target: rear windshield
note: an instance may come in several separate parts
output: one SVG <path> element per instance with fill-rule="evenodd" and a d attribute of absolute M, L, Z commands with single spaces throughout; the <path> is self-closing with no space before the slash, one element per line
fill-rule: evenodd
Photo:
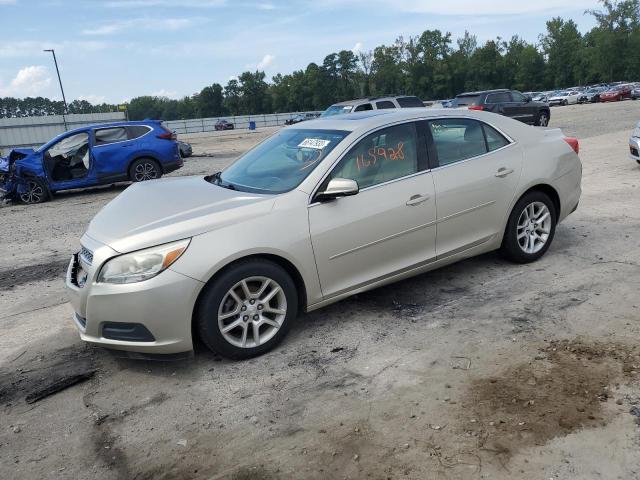
<path fill-rule="evenodd" d="M 418 98 L 413 96 L 409 96 L 407 97 L 401 97 L 397 98 L 397 101 L 399 105 L 403 108 L 424 107 L 424 105 L 422 101 Z"/>
<path fill-rule="evenodd" d="M 461 95 L 456 97 L 453 101 L 453 106 L 473 106 L 480 105 L 480 95 Z"/>

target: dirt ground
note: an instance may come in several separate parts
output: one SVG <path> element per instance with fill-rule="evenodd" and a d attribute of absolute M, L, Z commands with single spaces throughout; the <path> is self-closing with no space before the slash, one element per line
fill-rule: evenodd
<path fill-rule="evenodd" d="M 90 217 L 127 185 L 60 194 L 51 202 L 38 206 L 7 205 L 0 208 L 3 229 L 0 260 L 0 478 L 7 479 L 398 479 L 640 479 L 640 312 L 640 165 L 627 159 L 627 140 L 640 115 L 640 101 L 553 108 L 552 125 L 579 137 L 584 168 L 583 195 L 578 211 L 559 226 L 554 243 L 544 259 L 532 265 L 512 265 L 491 253 L 352 298 L 300 318 L 283 344 L 270 354 L 244 362 L 222 360 L 200 348 L 192 359 L 169 363 L 119 359 L 79 341 L 63 292 L 63 271 Z M 270 132 L 189 136 L 196 153 L 176 175 L 206 174 L 219 169 Z M 34 396 L 43 384 L 66 374 L 89 379 L 40 401 Z"/>

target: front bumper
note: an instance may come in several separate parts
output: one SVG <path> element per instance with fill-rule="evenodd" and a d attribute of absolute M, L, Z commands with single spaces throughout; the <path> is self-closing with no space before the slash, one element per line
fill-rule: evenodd
<path fill-rule="evenodd" d="M 640 138 L 636 137 L 631 137 L 629 140 L 629 150 L 630 148 L 629 158 L 636 161 L 640 161 Z"/>
<path fill-rule="evenodd" d="M 169 269 L 146 281 L 121 285 L 96 282 L 98 272 L 105 261 L 119 253 L 85 235 L 82 239 L 82 245 L 94 254 L 90 264 L 86 256 L 77 254 L 72 257 L 66 276 L 67 293 L 74 310 L 74 322 L 83 341 L 113 349 L 152 354 L 176 354 L 192 350 L 191 322 L 194 305 L 203 283 Z M 77 278 L 86 276 L 84 283 Z M 149 332 L 143 335 L 136 332 Z"/>

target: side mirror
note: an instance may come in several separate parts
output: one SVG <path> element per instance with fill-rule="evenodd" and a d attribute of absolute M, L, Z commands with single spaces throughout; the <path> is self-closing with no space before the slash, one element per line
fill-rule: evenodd
<path fill-rule="evenodd" d="M 530 103 L 532 101 L 532 97 L 530 96 L 525 96 L 525 101 L 526 103 Z"/>
<path fill-rule="evenodd" d="M 358 184 L 354 179 L 334 178 L 329 181 L 324 191 L 318 192 L 315 199 L 318 201 L 324 201 L 346 196 L 352 196 L 359 193 L 359 188 Z"/>

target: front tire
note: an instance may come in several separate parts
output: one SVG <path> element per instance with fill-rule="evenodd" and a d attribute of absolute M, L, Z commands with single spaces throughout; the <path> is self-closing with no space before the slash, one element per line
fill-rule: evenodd
<path fill-rule="evenodd" d="M 154 159 L 148 158 L 139 158 L 132 163 L 129 169 L 129 177 L 132 182 L 139 182 L 156 179 L 162 177 L 162 171 L 159 164 Z"/>
<path fill-rule="evenodd" d="M 46 186 L 43 182 L 39 180 L 34 178 L 26 181 L 27 190 L 19 195 L 20 201 L 24 204 L 36 204 L 45 202 L 50 199 L 49 191 Z"/>
<path fill-rule="evenodd" d="M 535 126 L 547 127 L 549 124 L 549 113 L 545 111 L 540 111 L 535 122 Z"/>
<path fill-rule="evenodd" d="M 505 232 L 500 252 L 505 258 L 516 263 L 530 263 L 536 261 L 544 255 L 550 246 L 554 238 L 557 220 L 556 208 L 548 195 L 540 191 L 531 191 L 523 196 L 515 205 L 510 215 Z"/>
<path fill-rule="evenodd" d="M 283 340 L 297 314 L 298 308 L 298 299 L 296 286 L 289 274 L 280 266 L 270 261 L 262 259 L 254 259 L 239 262 L 226 269 L 211 283 L 205 288 L 199 302 L 195 317 L 196 328 L 203 343 L 212 351 L 228 358 L 237 359 L 246 359 L 260 355 L 272 349 Z"/>

